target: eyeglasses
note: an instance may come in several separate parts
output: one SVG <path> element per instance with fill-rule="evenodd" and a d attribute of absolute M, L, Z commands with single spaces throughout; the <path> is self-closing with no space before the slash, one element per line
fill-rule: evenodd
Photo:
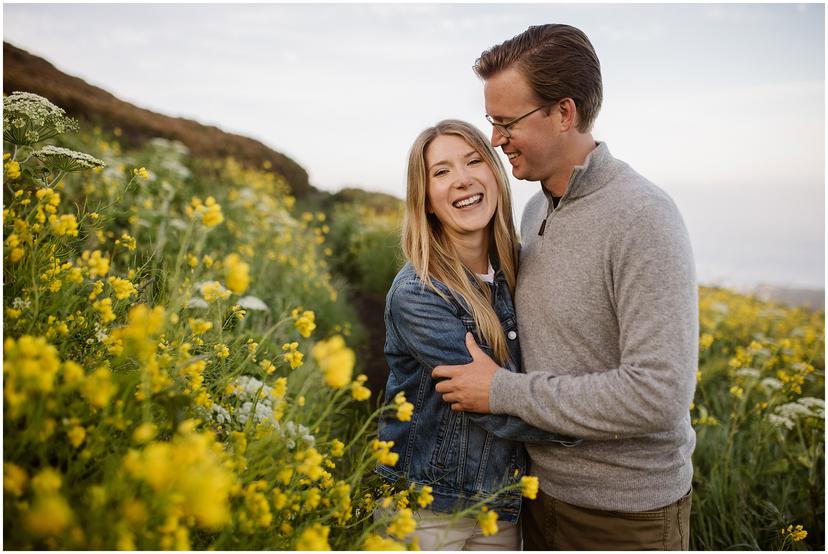
<path fill-rule="evenodd" d="M 523 115 L 516 118 L 504 124 L 496 123 L 489 114 L 484 115 L 486 118 L 495 129 L 505 138 L 512 138 L 509 129 L 520 121 L 541 109 L 553 105 L 554 103 L 540 106 Z"/>

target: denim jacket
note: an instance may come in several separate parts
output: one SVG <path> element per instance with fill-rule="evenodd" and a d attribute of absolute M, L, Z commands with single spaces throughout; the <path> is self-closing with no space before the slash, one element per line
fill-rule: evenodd
<path fill-rule="evenodd" d="M 395 467 L 378 464 L 376 471 L 388 481 L 402 479 L 408 482 L 432 487 L 434 500 L 429 509 L 438 512 L 456 512 L 479 502 L 505 486 L 517 482 L 525 473 L 528 461 L 523 442 L 555 442 L 571 447 L 580 442 L 534 427 L 515 416 L 454 412 L 436 391 L 431 372 L 435 366 L 465 364 L 473 361 L 465 345 L 465 333 L 470 330 L 483 351 L 492 356 L 491 346 L 481 340 L 470 311 L 444 284 L 435 279 L 431 280 L 450 300 L 444 300 L 418 278 L 411 264 L 407 263 L 397 275 L 387 295 L 384 315 L 386 328 L 385 356 L 390 368 L 385 397 L 391 399 L 402 390 L 415 407 L 411 421 L 401 422 L 392 413 L 379 420 L 379 439 L 394 442 L 393 451 L 400 455 Z M 492 285 L 495 311 L 501 322 L 507 339 L 510 361 L 506 369 L 516 372 L 520 371 L 520 351 L 514 307 L 503 272 L 498 270 Z M 500 496 L 489 505 L 503 521 L 514 522 L 518 519 L 521 503 L 521 492 L 518 488 Z"/>

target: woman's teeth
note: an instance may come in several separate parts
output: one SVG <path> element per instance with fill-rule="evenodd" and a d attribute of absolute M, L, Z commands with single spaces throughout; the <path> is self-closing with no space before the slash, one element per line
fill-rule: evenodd
<path fill-rule="evenodd" d="M 507 155 L 509 160 L 513 160 L 514 159 L 520 155 L 518 152 L 513 152 L 508 154 Z"/>
<path fill-rule="evenodd" d="M 479 202 L 482 200 L 482 194 L 478 194 L 465 199 L 454 202 L 453 205 L 457 208 L 461 208 L 466 207 Z"/>

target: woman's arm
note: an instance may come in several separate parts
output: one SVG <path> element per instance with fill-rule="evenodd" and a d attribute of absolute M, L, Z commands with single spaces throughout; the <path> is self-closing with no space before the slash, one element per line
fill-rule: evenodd
<path fill-rule="evenodd" d="M 398 283 L 388 298 L 391 332 L 429 374 L 436 365 L 461 365 L 473 361 L 465 345 L 465 336 L 468 330 L 451 304 L 418 280 L 413 279 Z M 535 443 L 559 443 L 569 446 L 577 444 L 579 440 L 549 432 L 528 424 L 518 417 L 504 414 L 480 414 L 468 413 L 470 420 L 500 438 L 516 441 Z M 478 341 L 480 336 L 475 332 Z"/>

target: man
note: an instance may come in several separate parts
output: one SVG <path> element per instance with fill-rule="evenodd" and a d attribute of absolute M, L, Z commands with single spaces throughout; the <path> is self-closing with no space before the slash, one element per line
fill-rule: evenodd
<path fill-rule="evenodd" d="M 578 446 L 527 445 L 533 474 L 539 476 L 541 493 L 523 509 L 524 548 L 529 549 L 688 549 L 692 462 L 695 435 L 689 417 L 697 366 L 698 308 L 694 264 L 687 231 L 671 198 L 611 154 L 605 143 L 595 143 L 590 131 L 602 101 L 601 65 L 585 33 L 568 25 L 538 25 L 482 54 L 474 69 L 483 80 L 487 117 L 493 125 L 492 143 L 508 156 L 515 178 L 540 182 L 542 187 L 525 208 L 521 228 L 522 246 L 515 302 L 525 374 L 513 374 L 499 367 L 466 336 L 473 363 L 463 366 L 439 366 L 432 372 L 444 400 L 455 410 L 511 414 L 546 430 L 583 439 Z"/>

